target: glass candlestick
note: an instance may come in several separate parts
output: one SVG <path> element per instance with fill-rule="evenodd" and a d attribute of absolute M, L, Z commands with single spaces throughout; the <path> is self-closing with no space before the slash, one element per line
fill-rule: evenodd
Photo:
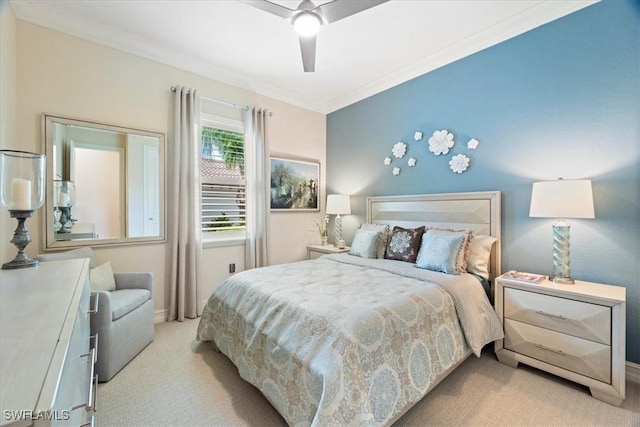
<path fill-rule="evenodd" d="M 11 269 L 37 266 L 39 261 L 31 259 L 23 252 L 27 245 L 32 241 L 25 224 L 26 219 L 32 217 L 34 211 L 42 206 L 45 197 L 44 190 L 46 156 L 41 154 L 9 150 L 0 150 L 0 206 L 7 208 L 11 218 L 17 218 L 18 226 L 11 241 L 19 250 L 13 261 L 2 264 L 2 269 Z"/>

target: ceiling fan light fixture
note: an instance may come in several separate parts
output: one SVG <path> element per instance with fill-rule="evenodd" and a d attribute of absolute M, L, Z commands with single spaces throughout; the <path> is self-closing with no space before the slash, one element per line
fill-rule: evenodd
<path fill-rule="evenodd" d="M 304 37 L 308 37 L 316 35 L 319 31 L 321 24 L 321 19 L 316 13 L 310 12 L 302 12 L 296 16 L 293 22 L 294 27 L 298 35 Z"/>

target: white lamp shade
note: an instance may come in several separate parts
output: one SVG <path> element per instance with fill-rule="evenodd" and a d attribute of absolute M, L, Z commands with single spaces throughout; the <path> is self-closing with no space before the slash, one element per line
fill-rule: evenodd
<path fill-rule="evenodd" d="M 327 199 L 326 214 L 346 215 L 351 214 L 350 201 L 350 197 L 347 195 L 328 195 Z"/>
<path fill-rule="evenodd" d="M 553 181 L 537 182 L 533 184 L 529 217 L 542 217 L 563 219 L 568 218 L 595 218 L 594 209 L 592 187 L 590 180 L 569 180 L 560 179 Z"/>

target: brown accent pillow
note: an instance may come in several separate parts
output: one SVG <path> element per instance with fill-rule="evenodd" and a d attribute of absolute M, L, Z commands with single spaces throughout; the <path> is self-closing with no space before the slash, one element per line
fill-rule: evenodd
<path fill-rule="evenodd" d="M 425 227 L 423 226 L 413 229 L 406 229 L 395 225 L 386 248 L 385 258 L 390 259 L 408 262 L 415 263 L 421 244 L 422 236 L 425 231 Z"/>

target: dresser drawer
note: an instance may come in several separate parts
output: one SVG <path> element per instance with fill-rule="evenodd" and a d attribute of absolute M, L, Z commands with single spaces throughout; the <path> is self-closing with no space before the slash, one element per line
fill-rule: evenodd
<path fill-rule="evenodd" d="M 580 374 L 610 384 L 611 380 L 611 347 L 599 343 L 567 335 L 505 318 L 505 331 L 504 348 Z"/>
<path fill-rule="evenodd" d="M 559 332 L 593 341 L 607 345 L 611 345 L 611 311 L 609 307 L 536 293 L 509 288 L 504 288 L 504 317 Z"/>
<path fill-rule="evenodd" d="M 87 282 L 83 287 L 79 305 L 76 314 L 71 335 L 66 352 L 65 359 L 54 403 L 53 408 L 60 411 L 68 411 L 69 419 L 64 421 L 69 425 L 81 425 L 88 420 L 87 405 L 89 398 L 89 389 L 91 381 L 91 367 L 93 363 L 92 354 L 90 348 L 90 328 L 89 309 L 90 289 Z"/>

